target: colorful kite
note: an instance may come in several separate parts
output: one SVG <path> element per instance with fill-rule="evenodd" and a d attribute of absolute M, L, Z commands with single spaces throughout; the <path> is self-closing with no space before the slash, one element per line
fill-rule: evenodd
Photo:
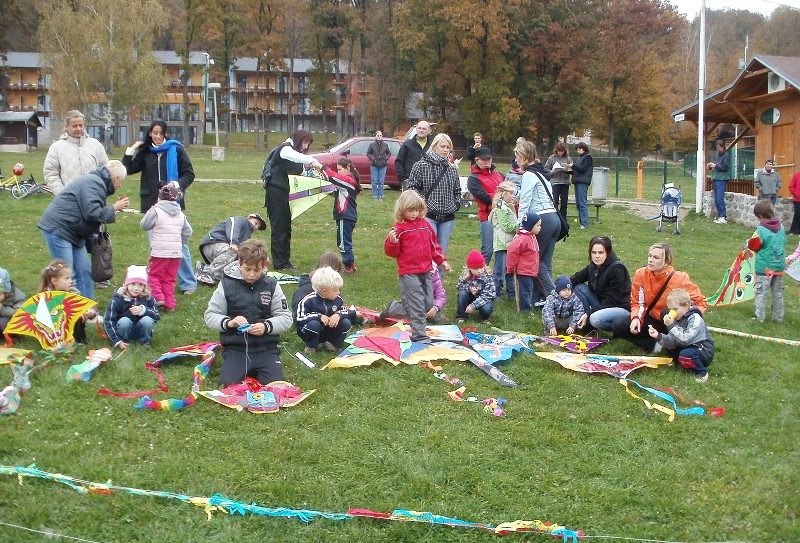
<path fill-rule="evenodd" d="M 0 415 L 9 415 L 14 413 L 18 410 L 21 400 L 21 395 L 31 388 L 30 374 L 32 373 L 35 367 L 34 362 L 31 358 L 25 358 L 22 363 L 12 365 L 12 382 L 0 392 Z"/>
<path fill-rule="evenodd" d="M 460 351 L 468 355 L 470 355 L 469 362 L 492 378 L 503 386 L 510 387 L 515 387 L 519 386 L 517 383 L 508 377 L 500 370 L 488 362 L 481 356 L 468 347 L 463 345 L 456 345 L 452 344 L 450 348 Z"/>
<path fill-rule="evenodd" d="M 655 368 L 661 365 L 667 365 L 673 361 L 670 357 L 627 356 L 587 355 L 583 354 L 536 351 L 536 356 L 557 362 L 565 368 L 576 372 L 597 373 L 605 373 L 614 377 L 623 378 L 633 371 L 641 367 Z"/>
<path fill-rule="evenodd" d="M 707 298 L 708 306 L 720 306 L 731 305 L 753 299 L 755 295 L 755 261 L 754 254 L 745 244 L 744 248 L 740 251 L 729 268 L 725 272 L 722 283 L 715 294 Z"/>
<path fill-rule="evenodd" d="M 510 360 L 513 354 L 523 350 L 527 352 L 534 353 L 533 349 L 529 347 L 527 336 L 522 336 L 516 333 L 508 333 L 500 335 L 494 335 L 469 332 L 464 335 L 468 343 L 484 360 L 493 365 L 497 363 Z"/>
<path fill-rule="evenodd" d="M 363 329 L 350 336 L 345 340 L 350 346 L 344 349 L 341 353 L 322 368 L 323 370 L 331 368 L 349 368 L 370 365 L 377 361 L 382 360 L 396 366 L 402 363 L 413 365 L 428 361 L 445 359 L 467 361 L 475 352 L 464 352 L 450 347 L 447 342 L 431 344 L 412 342 L 407 326 L 402 323 L 397 323 L 393 326 Z"/>
<path fill-rule="evenodd" d="M 285 381 L 277 381 L 262 385 L 254 379 L 247 377 L 243 383 L 228 386 L 220 390 L 200 391 L 199 395 L 224 406 L 240 411 L 246 411 L 257 414 L 272 413 L 278 412 L 282 408 L 294 407 L 303 401 L 317 390 L 303 391 L 299 388 Z"/>
<path fill-rule="evenodd" d="M 98 350 L 90 350 L 84 362 L 78 365 L 74 365 L 69 368 L 66 377 L 67 380 L 78 380 L 86 382 L 90 379 L 91 373 L 103 363 L 107 362 L 113 358 L 110 348 L 102 348 Z"/>
<path fill-rule="evenodd" d="M 609 341 L 602 338 L 587 336 L 582 336 L 575 334 L 570 335 L 538 336 L 542 341 L 565 349 L 573 353 L 584 353 L 601 345 Z"/>
<path fill-rule="evenodd" d="M 290 275 L 282 272 L 276 271 L 268 271 L 267 275 L 276 279 L 278 283 L 282 285 L 291 284 L 298 284 L 299 280 L 299 276 Z"/>
<path fill-rule="evenodd" d="M 724 408 L 712 408 L 704 409 L 702 402 L 694 401 L 699 406 L 686 409 L 680 408 L 675 399 L 667 391 L 673 392 L 683 400 L 678 393 L 670 390 L 671 389 L 663 390 L 644 386 L 634 380 L 624 378 L 620 378 L 619 383 L 625 387 L 628 395 L 635 399 L 641 400 L 648 409 L 661 412 L 667 415 L 670 422 L 674 421 L 675 414 L 684 415 L 702 415 L 706 413 L 716 417 L 722 416 L 725 412 Z M 651 402 L 639 396 L 630 390 L 630 384 L 634 384 L 642 390 L 668 402 L 672 405 L 672 409 L 656 403 Z"/>
<path fill-rule="evenodd" d="M 289 175 L 289 194 L 288 198 L 292 221 L 303 213 L 321 201 L 326 195 L 330 194 L 334 191 L 335 187 L 328 181 L 326 176 L 321 172 L 315 173 L 315 170 L 305 170 L 304 175 Z"/>
<path fill-rule="evenodd" d="M 420 522 L 443 526 L 482 529 L 498 535 L 503 535 L 514 532 L 534 532 L 553 536 L 564 542 L 577 543 L 584 535 L 582 531 L 569 530 L 563 526 L 538 520 L 529 521 L 519 520 L 492 525 L 436 515 L 432 513 L 396 509 L 389 513 L 381 513 L 365 509 L 351 509 L 344 513 L 336 513 L 282 508 L 268 508 L 252 502 L 238 502 L 217 494 L 207 497 L 192 496 L 164 491 L 157 491 L 114 485 L 110 480 L 104 483 L 86 481 L 61 474 L 46 472 L 38 469 L 34 464 L 26 467 L 0 466 L 0 474 L 16 476 L 21 486 L 24 477 L 31 477 L 63 484 L 82 494 L 101 494 L 108 495 L 118 492 L 139 496 L 157 497 L 176 500 L 203 508 L 209 521 L 216 512 L 245 516 L 249 514 L 269 517 L 296 518 L 306 523 L 319 518 L 330 520 L 352 520 L 356 518 L 367 518 L 407 522 Z"/>
<path fill-rule="evenodd" d="M 82 315 L 95 306 L 96 302 L 76 294 L 60 291 L 48 291 L 35 294 L 25 301 L 10 319 L 4 331 L 7 341 L 7 346 L 11 345 L 10 334 L 34 336 L 44 349 L 52 349 L 74 342 L 73 333 L 75 324 Z"/>
<path fill-rule="evenodd" d="M 135 408 L 159 409 L 167 411 L 179 410 L 195 403 L 203 381 L 208 374 L 215 357 L 215 349 L 221 344 L 217 342 L 207 342 L 174 348 L 154 361 L 145 363 L 145 369 L 156 372 L 160 387 L 149 391 L 142 391 L 130 393 L 115 393 L 106 389 L 98 390 L 98 394 L 103 394 L 121 398 L 142 398 Z M 163 362 L 181 356 L 202 357 L 201 362 L 195 366 L 193 374 L 193 383 L 189 395 L 184 399 L 169 399 L 158 401 L 152 400 L 150 396 L 159 392 L 168 392 L 169 388 L 165 385 L 165 379 L 159 369 Z"/>
<path fill-rule="evenodd" d="M 796 281 L 800 282 L 800 258 L 796 258 L 786 269 L 785 274 L 789 276 Z"/>

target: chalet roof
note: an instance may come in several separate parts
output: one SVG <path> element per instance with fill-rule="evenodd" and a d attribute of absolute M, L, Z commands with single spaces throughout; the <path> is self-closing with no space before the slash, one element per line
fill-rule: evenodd
<path fill-rule="evenodd" d="M 258 65 L 258 59 L 255 57 L 243 57 L 234 60 L 234 70 L 244 72 L 256 72 Z M 299 58 L 295 58 L 293 67 L 294 73 L 305 73 L 309 71 L 313 68 L 313 62 L 309 59 Z M 287 58 L 283 58 L 279 60 L 285 67 L 285 72 L 289 70 L 291 59 Z M 339 64 L 341 74 L 347 73 L 348 69 L 348 64 L 341 60 Z M 281 71 L 274 66 L 278 63 L 273 62 L 273 73 Z"/>
<path fill-rule="evenodd" d="M 33 121 L 36 126 L 42 126 L 41 122 L 35 112 L 0 112 L 0 122 L 24 122 Z"/>
<path fill-rule="evenodd" d="M 776 97 L 785 93 L 800 93 L 800 57 L 789 57 L 766 55 L 756 55 L 738 75 L 732 83 L 708 95 L 704 101 L 704 121 L 718 123 L 748 124 L 752 127 L 755 123 L 756 110 L 761 102 L 769 95 Z M 695 101 L 671 113 L 674 118 L 679 115 L 683 115 L 683 120 L 698 121 L 699 102 Z M 769 79 L 776 76 L 786 81 L 785 90 L 769 91 Z"/>
<path fill-rule="evenodd" d="M 4 61 L 0 57 L 0 65 L 8 67 L 21 68 L 40 68 L 40 53 L 36 52 L 5 52 L 6 60 Z"/>
<path fill-rule="evenodd" d="M 163 65 L 178 65 L 182 64 L 182 58 L 174 51 L 153 51 L 153 54 L 158 61 Z M 205 65 L 207 61 L 206 53 L 193 51 L 189 56 L 189 65 Z"/>

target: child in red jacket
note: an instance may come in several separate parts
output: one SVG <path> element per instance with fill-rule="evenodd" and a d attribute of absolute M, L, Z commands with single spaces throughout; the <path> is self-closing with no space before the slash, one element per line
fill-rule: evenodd
<path fill-rule="evenodd" d="M 425 332 L 426 312 L 433 304 L 433 291 L 430 272 L 433 262 L 441 266 L 444 271 L 448 272 L 452 270 L 438 242 L 436 234 L 425 218 L 427 207 L 421 196 L 415 190 L 406 190 L 401 194 L 396 203 L 394 213 L 395 221 L 384 244 L 385 254 L 396 259 L 398 267 L 400 297 L 411 323 L 412 341 L 423 342 L 430 342 Z"/>
<path fill-rule="evenodd" d="M 538 276 L 540 256 L 538 242 L 535 236 L 541 229 L 541 219 L 537 213 L 529 213 L 524 215 L 515 237 L 508 245 L 506 265 L 507 273 L 514 276 L 517 306 L 519 311 L 527 313 L 531 311 L 532 306 L 533 286 L 534 278 Z"/>

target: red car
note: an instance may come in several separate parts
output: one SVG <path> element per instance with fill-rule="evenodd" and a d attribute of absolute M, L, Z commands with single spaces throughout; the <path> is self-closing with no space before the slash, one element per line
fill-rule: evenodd
<path fill-rule="evenodd" d="M 370 144 L 374 141 L 374 137 L 353 137 L 333 147 L 327 152 L 312 153 L 311 155 L 323 164 L 336 171 L 337 160 L 344 156 L 348 157 L 354 164 L 359 174 L 361 184 L 370 184 L 370 161 L 366 155 Z M 396 157 L 403 142 L 393 138 L 384 138 L 383 141 L 387 143 L 391 153 L 387 166 L 385 184 L 392 188 L 400 188 L 396 173 L 395 164 Z"/>

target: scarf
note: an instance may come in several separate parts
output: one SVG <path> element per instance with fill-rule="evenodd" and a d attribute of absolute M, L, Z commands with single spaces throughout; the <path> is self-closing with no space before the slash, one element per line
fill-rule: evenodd
<path fill-rule="evenodd" d="M 179 175 L 177 156 L 177 147 L 182 145 L 178 140 L 166 140 L 160 147 L 152 146 L 148 151 L 156 153 L 166 151 L 166 170 L 167 178 L 166 183 L 178 179 Z"/>

